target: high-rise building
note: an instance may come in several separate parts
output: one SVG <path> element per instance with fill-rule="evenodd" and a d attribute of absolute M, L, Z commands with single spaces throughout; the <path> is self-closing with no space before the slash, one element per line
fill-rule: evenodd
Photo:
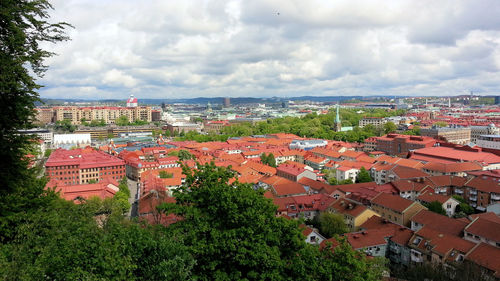
<path fill-rule="evenodd" d="M 500 96 L 495 96 L 495 100 L 494 98 L 495 102 L 496 105 L 500 104 Z"/>
<path fill-rule="evenodd" d="M 224 107 L 230 107 L 230 98 L 229 97 L 225 97 L 224 100 Z"/>

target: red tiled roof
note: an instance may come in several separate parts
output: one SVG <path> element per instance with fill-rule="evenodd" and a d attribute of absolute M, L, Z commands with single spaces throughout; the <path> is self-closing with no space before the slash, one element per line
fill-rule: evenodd
<path fill-rule="evenodd" d="M 387 208 L 400 212 L 400 213 L 404 211 L 413 204 L 418 204 L 418 203 L 401 197 L 397 195 L 394 195 L 385 193 L 381 193 L 371 200 L 372 204 L 375 204 L 387 207 Z"/>
<path fill-rule="evenodd" d="M 383 245 L 387 245 L 386 237 L 388 237 L 388 233 L 386 229 L 370 229 L 372 230 L 367 230 L 359 232 L 348 233 L 344 235 L 347 239 L 348 243 L 355 249 L 362 249 L 368 247 Z"/>
<path fill-rule="evenodd" d="M 298 182 L 304 186 L 308 186 L 310 188 L 319 192 L 323 189 L 332 187 L 332 186 L 326 183 L 314 180 L 311 179 L 306 177 L 302 177 Z"/>
<path fill-rule="evenodd" d="M 419 236 L 425 238 L 416 246 L 421 249 L 425 250 L 430 246 L 433 252 L 435 252 L 443 256 L 445 256 L 450 250 L 455 249 L 459 251 L 464 254 L 470 251 L 476 244 L 472 242 L 468 241 L 456 236 L 440 232 L 425 226 L 415 233 L 414 236 Z"/>
<path fill-rule="evenodd" d="M 304 188 L 301 184 L 294 182 L 286 184 L 276 184 L 272 186 L 272 188 L 278 197 L 279 196 L 289 196 L 305 194 L 306 192 Z"/>
<path fill-rule="evenodd" d="M 465 162 L 447 163 L 427 162 L 422 168 L 422 169 L 426 169 L 432 171 L 447 173 L 461 172 L 474 171 L 482 170 L 482 166 L 476 162 Z"/>
<path fill-rule="evenodd" d="M 360 204 L 348 199 L 340 198 L 331 205 L 331 207 L 337 211 L 338 213 L 347 214 L 353 217 L 356 217 L 363 213 L 367 208 L 367 207 L 361 204 Z"/>
<path fill-rule="evenodd" d="M 424 193 L 418 196 L 417 199 L 418 200 L 423 202 L 430 203 L 436 201 L 442 204 L 443 204 L 449 200 L 451 199 L 454 200 L 451 196 L 444 195 L 432 193 L 433 192 L 424 192 Z"/>
<path fill-rule="evenodd" d="M 468 223 L 442 215 L 426 210 L 421 210 L 411 218 L 411 221 L 421 224 L 429 228 L 442 233 L 445 233 L 459 237 L 462 237 L 462 232 Z"/>
<path fill-rule="evenodd" d="M 474 235 L 477 235 L 493 241 L 500 242 L 500 223 L 494 222 L 485 218 L 477 218 L 465 228 L 465 231 Z"/>
<path fill-rule="evenodd" d="M 417 169 L 401 166 L 398 165 L 392 169 L 392 172 L 397 175 L 400 179 L 406 179 L 424 177 L 429 176 L 428 174 L 424 172 Z"/>
<path fill-rule="evenodd" d="M 492 212 L 485 212 L 487 213 L 473 214 L 469 216 L 473 221 L 475 218 L 479 218 L 479 217 L 493 222 L 496 223 L 500 223 L 500 217 L 494 213 Z"/>
<path fill-rule="evenodd" d="M 466 255 L 466 259 L 475 263 L 483 267 L 487 268 L 493 272 L 496 278 L 500 278 L 500 249 L 485 243 L 480 243 L 475 247 Z"/>
<path fill-rule="evenodd" d="M 415 156 L 423 156 L 430 157 L 436 159 L 440 159 L 449 160 L 457 162 L 463 161 L 468 162 L 476 161 L 480 163 L 492 164 L 496 163 L 500 163 L 500 157 L 492 153 L 479 151 L 469 151 L 462 149 L 456 149 L 452 147 L 445 147 L 441 146 L 439 147 L 430 147 L 419 149 L 414 151 L 412 158 Z"/>

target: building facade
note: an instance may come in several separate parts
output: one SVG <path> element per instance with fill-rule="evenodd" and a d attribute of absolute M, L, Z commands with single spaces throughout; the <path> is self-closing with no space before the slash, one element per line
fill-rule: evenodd
<path fill-rule="evenodd" d="M 431 128 L 420 128 L 420 135 L 425 136 L 431 137 L 437 139 L 444 140 L 451 143 L 458 144 L 468 144 L 471 140 L 471 128 L 467 127 L 440 127 L 434 126 Z"/>
<path fill-rule="evenodd" d="M 115 180 L 119 180 L 125 176 L 125 162 L 122 160 L 101 151 L 94 150 L 90 148 L 84 149 L 75 149 L 71 150 L 59 149 L 53 151 L 50 156 L 45 165 L 46 171 L 46 176 L 50 179 L 56 180 L 65 185 L 86 184 L 86 183 L 99 182 L 107 177 Z"/>

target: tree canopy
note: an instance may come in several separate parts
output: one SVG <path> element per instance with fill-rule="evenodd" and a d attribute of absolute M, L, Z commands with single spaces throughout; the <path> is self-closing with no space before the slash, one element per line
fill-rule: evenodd
<path fill-rule="evenodd" d="M 362 168 L 361 166 L 360 171 L 357 176 L 356 181 L 357 183 L 361 183 L 372 182 L 373 180 L 369 172 L 363 167 Z"/>

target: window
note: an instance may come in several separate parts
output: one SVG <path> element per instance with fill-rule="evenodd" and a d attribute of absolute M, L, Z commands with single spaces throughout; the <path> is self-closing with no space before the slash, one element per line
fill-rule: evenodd
<path fill-rule="evenodd" d="M 422 240 L 422 238 L 418 237 L 416 237 L 413 242 L 414 245 L 418 245 Z"/>

